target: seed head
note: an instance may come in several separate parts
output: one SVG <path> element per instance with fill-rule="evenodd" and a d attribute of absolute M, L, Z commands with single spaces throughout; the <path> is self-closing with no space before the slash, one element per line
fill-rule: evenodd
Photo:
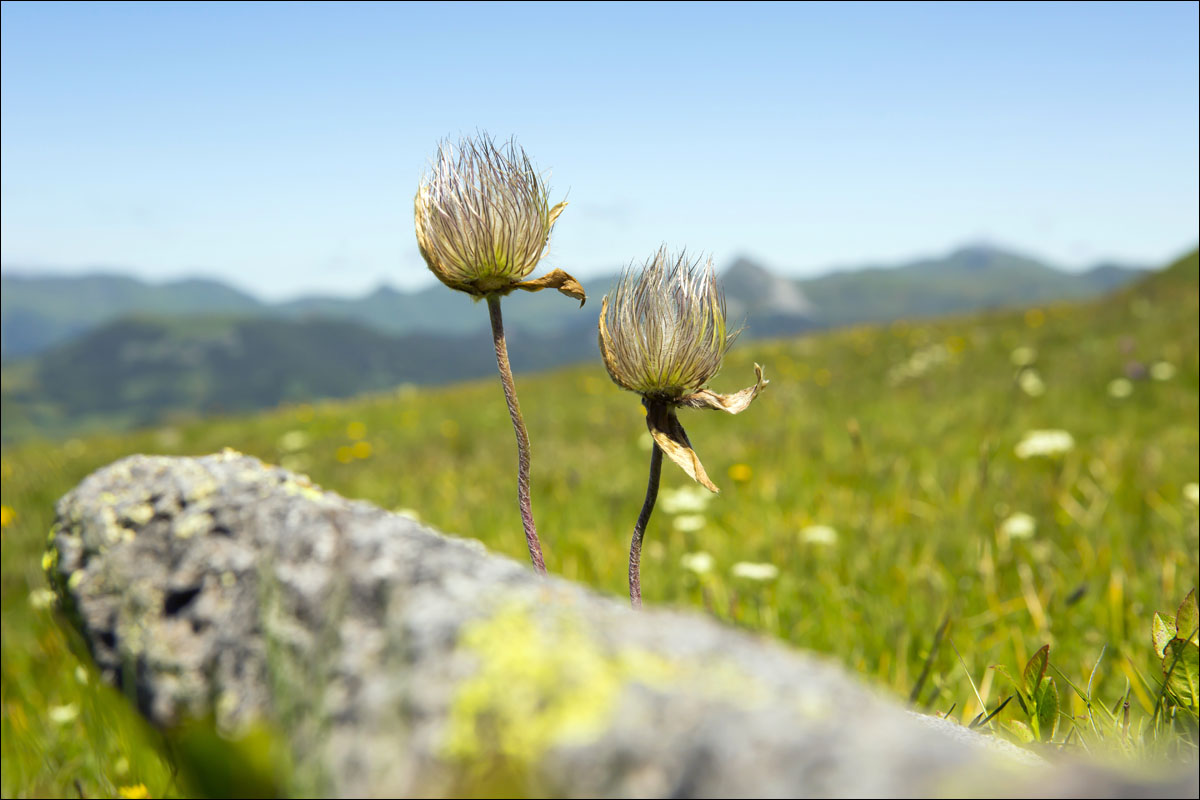
<path fill-rule="evenodd" d="M 525 153 L 513 140 L 499 146 L 486 135 L 460 140 L 457 145 L 445 141 L 440 144 L 436 160 L 420 182 L 415 201 L 415 226 L 419 249 L 430 270 L 446 285 L 477 297 L 508 293 L 517 288 L 533 291 L 551 287 L 582 301 L 586 298 L 581 286 L 563 270 L 555 270 L 538 280 L 525 281 L 544 254 L 554 222 L 566 206 L 566 201 L 550 207 L 547 187 Z"/>
<path fill-rule="evenodd" d="M 675 257 L 662 248 L 637 270 L 626 269 L 611 296 L 604 297 L 599 322 L 599 344 L 603 360 L 613 382 L 642 396 L 648 427 L 657 447 L 706 488 L 716 492 L 675 413 L 679 406 L 741 413 L 768 383 L 756 363 L 756 384 L 731 395 L 720 395 L 704 387 L 718 373 L 725 352 L 737 335 L 727 331 L 723 296 L 718 288 L 711 260 L 689 259 L 683 252 Z"/>
<path fill-rule="evenodd" d="M 671 256 L 664 247 L 660 249 L 636 271 L 632 267 L 625 270 L 611 296 L 611 305 L 607 296 L 602 311 L 602 351 L 606 353 L 605 364 L 614 382 L 626 389 L 647 396 L 675 400 L 699 390 L 718 372 L 725 352 L 736 336 L 727 333 L 723 295 L 718 288 L 711 260 L 689 259 L 685 251 Z"/>

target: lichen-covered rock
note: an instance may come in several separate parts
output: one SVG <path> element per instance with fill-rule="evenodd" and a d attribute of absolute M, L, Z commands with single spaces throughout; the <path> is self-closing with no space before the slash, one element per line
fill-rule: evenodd
<path fill-rule="evenodd" d="M 633 612 L 620 603 L 488 553 L 479 543 L 448 538 L 397 515 L 320 490 L 304 478 L 229 451 L 201 459 L 134 456 L 98 471 L 61 500 L 46 564 L 65 608 L 82 632 L 104 677 L 130 692 L 151 722 L 168 728 L 190 718 L 211 718 L 227 732 L 265 721 L 285 731 L 306 790 L 346 797 L 504 793 L 559 796 L 790 797 L 1016 793 L 1033 784 L 1112 797 L 1147 785 L 1110 783 L 1088 768 L 1053 769 L 1023 751 L 940 720 L 919 717 L 872 692 L 828 663 L 694 616 L 668 611 Z M 1150 791 L 1195 796 L 1193 775 Z"/>

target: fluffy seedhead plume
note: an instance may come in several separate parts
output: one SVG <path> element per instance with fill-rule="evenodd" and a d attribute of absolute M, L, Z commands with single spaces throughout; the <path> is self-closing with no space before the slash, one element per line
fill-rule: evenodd
<path fill-rule="evenodd" d="M 415 199 L 415 223 L 418 246 L 430 270 L 449 287 L 479 297 L 507 294 L 515 289 L 534 291 L 552 287 L 583 302 L 585 296 L 582 287 L 567 273 L 558 269 L 537 280 L 524 281 L 544 255 L 555 220 L 566 207 L 566 201 L 550 206 L 548 188 L 521 147 L 513 139 L 499 146 L 489 137 L 482 134 L 474 138 L 465 138 L 454 144 L 446 140 L 439 145 L 437 157 L 421 180 Z"/>
<path fill-rule="evenodd" d="M 743 411 L 767 384 L 760 366 L 755 364 L 756 384 L 732 395 L 719 395 L 704 387 L 719 371 L 724 354 L 737 334 L 730 334 L 726 326 L 724 299 L 718 287 L 711 260 L 689 259 L 685 253 L 671 255 L 662 247 L 638 269 L 630 268 L 624 272 L 612 294 L 603 299 L 599 325 L 599 344 L 603 360 L 612 380 L 623 388 L 641 394 L 647 413 L 647 424 L 657 446 L 698 482 L 715 492 L 718 488 L 710 481 L 675 412 L 678 407 L 720 410 L 735 414 Z"/>
<path fill-rule="evenodd" d="M 611 296 L 604 299 L 601 324 L 608 343 L 601 346 L 610 375 L 619 386 L 646 396 L 675 400 L 699 390 L 718 372 L 724 353 L 737 334 L 727 334 L 723 296 L 718 288 L 711 260 L 689 259 L 685 252 L 672 257 L 662 247 L 638 270 L 626 268 Z"/>

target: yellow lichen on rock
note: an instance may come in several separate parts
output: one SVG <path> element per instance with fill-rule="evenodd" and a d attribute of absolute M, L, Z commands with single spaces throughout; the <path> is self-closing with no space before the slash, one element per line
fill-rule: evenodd
<path fill-rule="evenodd" d="M 676 669 L 669 661 L 649 652 L 606 653 L 574 618 L 563 614 L 548 622 L 536 618 L 527 606 L 513 605 L 464 629 L 462 644 L 479 658 L 479 670 L 458 688 L 451 708 L 444 748 L 447 757 L 481 764 L 501 758 L 516 767 L 526 767 L 552 746 L 582 744 L 603 733 L 617 707 L 623 686 L 632 680 L 657 685 L 671 680 Z"/>

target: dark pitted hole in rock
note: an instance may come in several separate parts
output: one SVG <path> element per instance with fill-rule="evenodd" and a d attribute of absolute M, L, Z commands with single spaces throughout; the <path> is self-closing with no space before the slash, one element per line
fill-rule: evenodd
<path fill-rule="evenodd" d="M 172 591 L 167 594 L 164 600 L 164 614 L 167 616 L 174 616 L 178 614 L 195 599 L 202 589 L 202 585 L 198 585 L 185 589 Z"/>
<path fill-rule="evenodd" d="M 107 648 L 111 649 L 115 647 L 116 643 L 116 637 L 114 632 L 110 630 L 106 630 L 98 633 L 97 636 L 101 643 Z"/>
<path fill-rule="evenodd" d="M 218 524 L 211 528 L 211 535 L 223 536 L 229 538 L 233 538 L 233 531 L 227 526 Z"/>

